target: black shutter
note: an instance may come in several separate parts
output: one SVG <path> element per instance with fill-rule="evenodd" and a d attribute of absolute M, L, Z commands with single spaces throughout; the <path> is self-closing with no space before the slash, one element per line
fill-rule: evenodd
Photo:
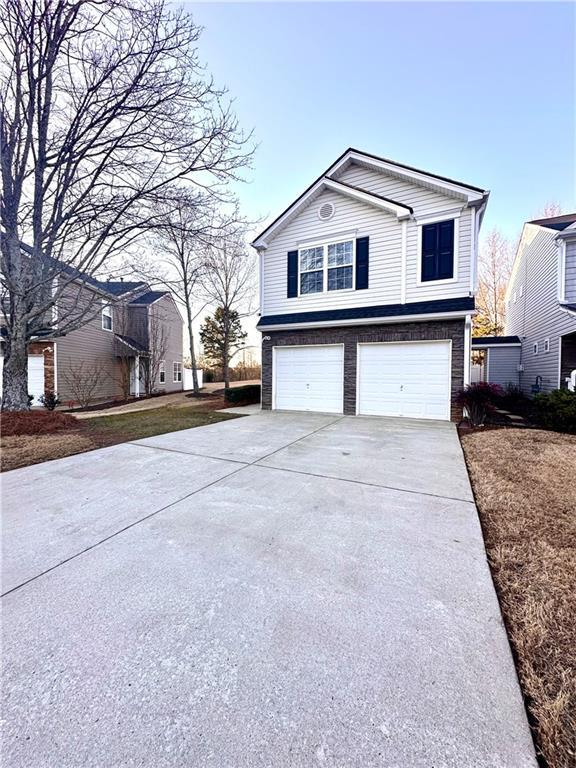
<path fill-rule="evenodd" d="M 448 279 L 453 277 L 454 271 L 454 220 L 449 220 L 438 224 L 438 279 Z"/>
<path fill-rule="evenodd" d="M 287 297 L 289 298 L 298 296 L 298 251 L 290 251 L 287 255 Z"/>
<path fill-rule="evenodd" d="M 355 289 L 367 289 L 369 285 L 369 237 L 356 238 L 356 280 Z"/>
<path fill-rule="evenodd" d="M 422 264 L 421 277 L 422 281 L 433 280 L 437 278 L 438 264 L 438 224 L 430 224 L 422 226 Z"/>

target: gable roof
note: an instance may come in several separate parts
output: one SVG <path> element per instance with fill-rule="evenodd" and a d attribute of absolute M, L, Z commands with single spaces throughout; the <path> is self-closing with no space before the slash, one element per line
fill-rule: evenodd
<path fill-rule="evenodd" d="M 409 206 L 339 181 L 336 176 L 352 163 L 357 163 L 425 185 L 461 197 L 469 203 L 484 204 L 490 193 L 483 189 L 374 155 L 353 148 L 349 148 L 269 225 L 251 243 L 256 248 L 263 248 L 267 247 L 266 238 L 272 235 L 325 188 L 345 194 L 347 191 L 350 197 L 354 191 L 357 198 L 370 204 L 380 203 L 379 207 L 384 208 L 383 202 L 388 204 L 387 211 L 396 214 L 398 218 L 406 218 L 414 212 Z"/>
<path fill-rule="evenodd" d="M 149 305 L 153 303 L 163 297 L 169 295 L 169 291 L 147 291 L 147 292 L 133 298 L 129 303 L 133 305 Z"/>
<path fill-rule="evenodd" d="M 576 222 L 576 213 L 566 214 L 553 217 L 549 217 L 530 221 L 528 223 L 548 228 L 554 229 L 558 231 L 562 231 L 568 228 Z"/>

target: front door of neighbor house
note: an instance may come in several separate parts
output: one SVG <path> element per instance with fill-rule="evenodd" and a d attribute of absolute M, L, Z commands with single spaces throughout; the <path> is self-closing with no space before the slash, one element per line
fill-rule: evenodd
<path fill-rule="evenodd" d="M 145 380 L 143 364 L 139 357 L 131 358 L 130 371 L 130 393 L 134 396 L 140 396 L 145 394 Z"/>

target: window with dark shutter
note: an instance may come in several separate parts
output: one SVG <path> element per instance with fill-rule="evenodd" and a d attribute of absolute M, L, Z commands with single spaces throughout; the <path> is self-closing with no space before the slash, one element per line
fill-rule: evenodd
<path fill-rule="evenodd" d="M 287 257 L 287 297 L 289 298 L 298 296 L 298 250 L 288 252 Z"/>
<path fill-rule="evenodd" d="M 363 237 L 356 240 L 356 275 L 355 286 L 357 290 L 362 289 L 367 289 L 369 286 L 369 237 Z"/>
<path fill-rule="evenodd" d="M 429 281 L 451 279 L 454 275 L 454 219 L 425 225 L 422 228 L 421 281 Z"/>

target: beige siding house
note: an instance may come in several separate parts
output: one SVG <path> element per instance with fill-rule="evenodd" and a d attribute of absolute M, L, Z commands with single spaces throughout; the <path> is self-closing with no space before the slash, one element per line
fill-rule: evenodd
<path fill-rule="evenodd" d="M 79 402 L 79 389 L 86 389 L 90 380 L 93 384 L 90 396 L 91 402 L 101 402 L 148 394 L 182 390 L 183 321 L 172 295 L 165 291 L 153 291 L 145 282 L 101 281 L 88 279 L 79 285 L 72 283 L 55 309 L 56 323 L 61 318 L 64 325 L 68 307 L 78 302 L 78 295 L 90 308 L 83 326 L 60 336 L 47 336 L 29 345 L 29 392 L 34 397 L 32 405 L 39 405 L 41 396 L 46 392 L 56 392 L 63 404 L 73 406 Z M 3 359 L 0 355 L 0 373 Z"/>

